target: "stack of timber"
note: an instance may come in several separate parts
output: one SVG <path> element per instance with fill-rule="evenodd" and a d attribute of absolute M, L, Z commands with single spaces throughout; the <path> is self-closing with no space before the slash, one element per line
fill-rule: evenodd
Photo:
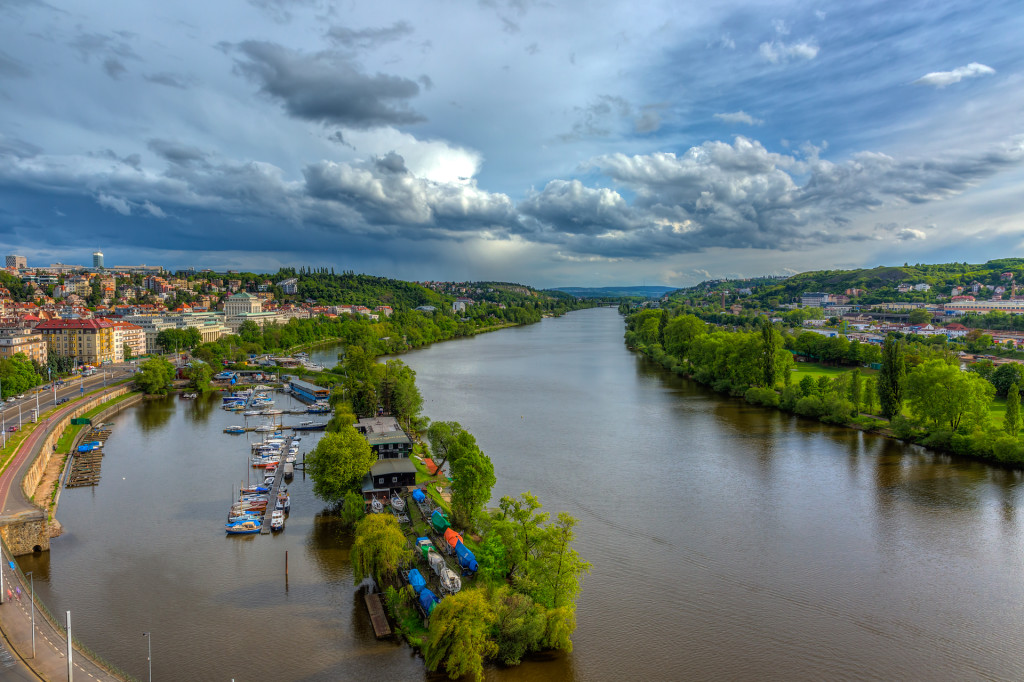
<path fill-rule="evenodd" d="M 97 485 L 100 479 L 100 470 L 103 453 L 101 449 L 96 449 L 89 452 L 74 454 L 71 468 L 66 485 L 67 488 Z"/>

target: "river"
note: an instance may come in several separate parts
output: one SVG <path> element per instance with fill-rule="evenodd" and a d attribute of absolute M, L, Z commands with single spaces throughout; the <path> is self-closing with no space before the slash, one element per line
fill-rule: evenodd
<path fill-rule="evenodd" d="M 669 679 L 1019 679 L 1023 677 L 1022 491 L 1020 474 L 951 459 L 868 434 L 838 429 L 721 397 L 668 373 L 623 347 L 621 317 L 612 309 L 593 309 L 532 325 L 435 345 L 401 356 L 417 373 L 427 417 L 462 422 L 494 462 L 498 480 L 493 499 L 531 489 L 550 512 L 566 511 L 579 518 L 577 549 L 593 566 L 580 597 L 574 653 L 528 661 L 516 670 L 489 669 L 489 679 L 566 680 Z M 285 531 L 276 537 L 225 538 L 220 528 L 232 487 L 245 473 L 243 438 L 220 433 L 237 418 L 207 403 L 167 399 L 130 409 L 115 418 L 99 487 L 64 491 L 57 516 L 67 529 L 46 555 L 21 558 L 23 570 L 36 570 L 36 588 L 56 612 L 71 609 L 82 640 L 140 678 L 145 677 L 145 631 L 153 631 L 153 674 L 160 679 L 424 679 L 422 662 L 404 646 L 374 639 L 347 561 L 348 536 L 326 517 L 299 473 L 291 487 L 294 508 Z M 337 348 L 314 352 L 313 360 L 335 364 Z M 284 551 L 288 550 L 291 573 L 284 577 Z"/>

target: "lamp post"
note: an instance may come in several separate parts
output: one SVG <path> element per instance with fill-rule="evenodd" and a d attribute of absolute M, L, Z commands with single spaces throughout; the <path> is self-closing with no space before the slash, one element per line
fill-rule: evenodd
<path fill-rule="evenodd" d="M 151 632 L 143 632 L 143 636 L 147 638 L 147 657 L 149 672 L 149 682 L 152 682 L 152 669 L 151 646 Z"/>
<path fill-rule="evenodd" d="M 35 613 L 34 598 L 34 578 L 32 570 L 25 573 L 30 579 L 31 601 L 30 600 L 31 620 L 31 629 L 32 657 L 34 660 L 36 655 L 35 638 L 34 613 Z"/>

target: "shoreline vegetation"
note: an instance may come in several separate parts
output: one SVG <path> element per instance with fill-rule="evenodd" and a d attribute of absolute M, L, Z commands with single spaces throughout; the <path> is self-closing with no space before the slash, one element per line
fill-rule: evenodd
<path fill-rule="evenodd" d="M 1013 468 L 1024 468 L 1024 446 L 1019 391 L 1024 385 L 1024 368 L 1014 362 L 994 368 L 991 362 L 978 362 L 962 372 L 958 353 L 944 343 L 930 343 L 889 333 L 881 349 L 838 336 L 828 337 L 800 330 L 787 330 L 761 316 L 754 331 L 728 330 L 702 320 L 684 307 L 636 310 L 624 304 L 619 309 L 625 317 L 625 344 L 673 373 L 752 404 L 781 410 L 830 424 L 869 431 L 945 453 Z M 823 371 L 801 371 L 811 357 L 829 360 Z M 862 366 L 867 359 L 877 370 Z"/>

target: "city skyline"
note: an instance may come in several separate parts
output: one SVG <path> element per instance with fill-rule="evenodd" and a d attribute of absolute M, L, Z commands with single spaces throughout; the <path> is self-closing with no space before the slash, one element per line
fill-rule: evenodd
<path fill-rule="evenodd" d="M 1024 20 L 1008 1 L 961 7 L 949 1 L 903 8 L 881 3 L 743 3 L 738 5 L 490 2 L 458 7 L 385 3 L 350 8 L 317 0 L 242 0 L 217 5 L 183 2 L 155 10 L 135 3 L 1 2 L 0 95 L 0 246 L 37 264 L 81 261 L 102 242 L 107 263 L 156 263 L 168 268 L 273 271 L 282 266 L 326 266 L 412 280 L 508 280 L 539 286 L 657 284 L 685 286 L 704 279 L 921 262 L 983 261 L 1020 252 L 1024 138 L 1020 126 L 1022 54 L 1017 44 Z"/>

